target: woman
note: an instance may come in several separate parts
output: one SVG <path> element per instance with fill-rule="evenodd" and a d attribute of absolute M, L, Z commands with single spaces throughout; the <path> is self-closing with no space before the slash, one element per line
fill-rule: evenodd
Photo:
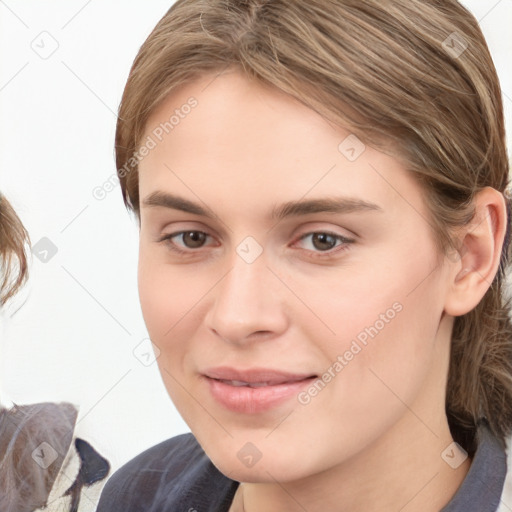
<path fill-rule="evenodd" d="M 499 507 L 506 471 L 505 440 L 512 428 L 512 333 L 504 291 L 509 252 L 508 167 L 500 87 L 486 43 L 474 17 L 455 0 L 284 1 L 177 0 L 142 46 L 130 73 L 121 104 L 116 135 L 117 167 L 126 206 L 135 212 L 140 225 L 139 288 L 142 309 L 165 386 L 192 433 L 165 442 L 141 454 L 118 471 L 105 488 L 97 511 L 348 511 L 495 512 Z"/>

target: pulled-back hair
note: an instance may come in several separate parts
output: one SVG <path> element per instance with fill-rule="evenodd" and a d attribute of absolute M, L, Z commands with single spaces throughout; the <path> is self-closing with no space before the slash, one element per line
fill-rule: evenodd
<path fill-rule="evenodd" d="M 474 196 L 487 185 L 505 194 L 509 179 L 501 90 L 495 68 L 477 19 L 455 0 L 178 0 L 161 20 L 141 48 L 131 69 L 120 107 L 116 135 L 116 163 L 125 205 L 139 217 L 138 165 L 142 153 L 137 152 L 148 127 L 148 118 L 168 95 L 179 86 L 209 73 L 217 74 L 229 68 L 286 92 L 339 126 L 344 127 L 368 144 L 403 160 L 424 191 L 440 256 L 456 251 L 454 232 L 474 219 Z M 509 316 L 510 305 L 505 296 L 505 282 L 510 253 L 508 226 L 499 269 L 483 299 L 472 311 L 455 319 L 445 408 L 454 438 L 472 453 L 476 419 L 485 415 L 494 433 L 503 438 L 512 431 L 512 328 Z M 510 198 L 506 194 L 508 215 L 510 225 Z"/>

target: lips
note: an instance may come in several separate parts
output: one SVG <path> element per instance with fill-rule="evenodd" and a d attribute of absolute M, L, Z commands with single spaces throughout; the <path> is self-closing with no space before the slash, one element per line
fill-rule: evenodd
<path fill-rule="evenodd" d="M 260 413 L 275 408 L 298 394 L 302 388 L 318 376 L 310 374 L 300 374 L 259 368 L 255 369 L 240 370 L 226 367 L 218 367 L 205 370 L 203 376 L 208 384 L 210 393 L 216 401 L 229 410 L 240 413 Z"/>
<path fill-rule="evenodd" d="M 268 369 L 262 369 L 258 368 L 243 370 L 239 370 L 227 367 L 219 367 L 205 370 L 204 375 L 209 378 L 222 381 L 234 383 L 233 385 L 269 385 L 269 386 L 295 382 L 317 376 L 310 374 L 302 374 L 292 373 Z"/>
<path fill-rule="evenodd" d="M 217 379 L 219 380 L 225 384 L 230 385 L 236 387 L 240 387 L 244 386 L 254 388 L 259 387 L 263 387 L 271 385 L 271 383 L 269 382 L 247 382 L 243 381 L 231 380 Z"/>

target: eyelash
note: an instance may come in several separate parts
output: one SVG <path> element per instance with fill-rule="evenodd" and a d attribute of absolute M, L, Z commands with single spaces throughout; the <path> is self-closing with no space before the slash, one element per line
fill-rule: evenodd
<path fill-rule="evenodd" d="M 338 234 L 327 231 L 314 231 L 305 234 L 299 237 L 294 244 L 307 238 L 314 235 L 327 235 L 336 239 L 336 242 L 340 242 L 331 249 L 324 251 L 318 251 L 303 249 L 303 250 L 311 253 L 314 258 L 326 258 L 331 257 L 335 254 L 347 250 L 351 244 L 356 241 Z M 172 241 L 173 238 L 181 236 L 187 233 L 201 233 L 208 237 L 213 238 L 208 233 L 198 230 L 186 230 L 163 235 L 157 242 L 166 244 L 170 250 L 180 255 L 186 256 L 190 256 L 197 252 L 201 247 L 196 250 L 194 249 L 183 250 Z"/>

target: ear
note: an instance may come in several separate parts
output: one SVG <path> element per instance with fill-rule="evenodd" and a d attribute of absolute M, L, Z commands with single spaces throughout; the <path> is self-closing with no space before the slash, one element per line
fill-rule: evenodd
<path fill-rule="evenodd" d="M 475 213 L 473 220 L 459 232 L 460 248 L 457 260 L 452 262 L 449 274 L 450 284 L 445 305 L 445 313 L 454 316 L 462 316 L 476 307 L 492 284 L 498 269 L 508 221 L 507 216 L 506 202 L 503 194 L 491 187 L 486 187 L 476 194 L 474 201 Z"/>

